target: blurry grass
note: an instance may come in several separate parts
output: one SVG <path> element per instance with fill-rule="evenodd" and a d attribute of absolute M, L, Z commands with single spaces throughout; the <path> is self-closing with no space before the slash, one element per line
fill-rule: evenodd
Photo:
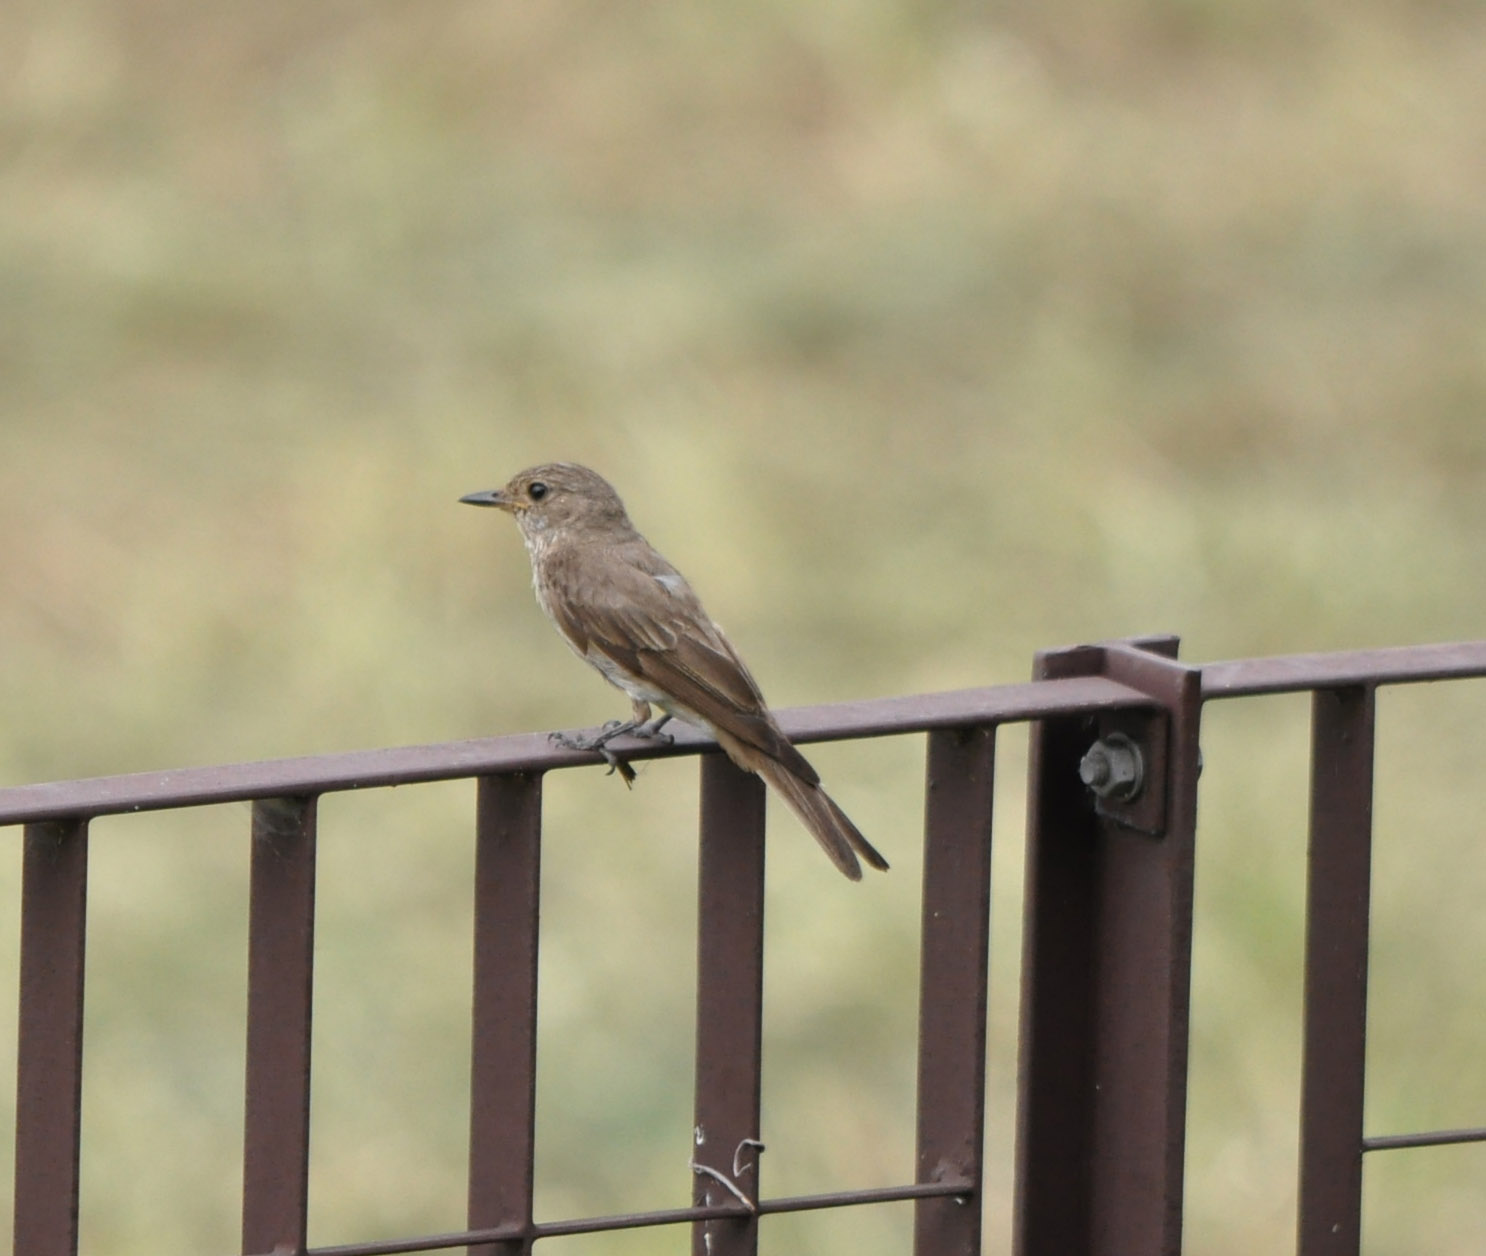
<path fill-rule="evenodd" d="M 0 781 L 23 781 L 595 723 L 622 705 L 575 664 L 533 607 L 517 538 L 453 499 L 553 455 L 592 461 L 619 484 L 643 530 L 689 572 L 780 705 L 1023 679 L 1034 648 L 1131 632 L 1180 631 L 1190 658 L 1481 636 L 1486 495 L 1486 33 L 1479 5 L 1068 1 L 980 13 L 949 4 L 494 7 L 461 2 L 365 7 L 62 1 L 0 10 Z M 83 1223 L 90 1253 L 228 1249 L 235 1243 L 246 808 L 100 822 L 94 847 Z M 460 1224 L 467 1022 L 468 789 L 449 786 L 327 801 L 322 854 L 313 1234 L 321 1243 Z M 590 772 L 549 782 L 538 1185 L 549 1214 L 659 1206 L 687 1195 L 694 779 L 688 764 L 653 764 L 632 796 Z M 1277 699 L 1208 711 L 1195 966 L 1189 1248 L 1219 1255 L 1285 1247 L 1293 1230 L 1305 709 Z M 833 791 L 896 862 L 893 878 L 839 886 L 786 815 L 771 846 L 766 1183 L 799 1190 L 898 1176 L 909 1152 L 919 739 L 820 750 Z M 1479 1123 L 1478 924 L 1474 686 L 1385 697 L 1381 725 L 1370 1129 Z M 1368 1251 L 1470 1252 L 1482 1224 L 1476 1152 L 1454 1149 L 1368 1159 Z M 1003 754 L 993 971 L 988 1233 L 1005 1245 L 1019 920 L 1022 733 L 1008 733 Z M 773 1250 L 900 1251 L 906 1209 L 770 1222 Z M 0 931 L 0 1003 L 14 1004 L 14 933 Z M 573 1252 L 642 1250 L 623 1236 L 566 1242 Z M 18 857 L 0 859 L 5 901 L 14 902 Z"/>

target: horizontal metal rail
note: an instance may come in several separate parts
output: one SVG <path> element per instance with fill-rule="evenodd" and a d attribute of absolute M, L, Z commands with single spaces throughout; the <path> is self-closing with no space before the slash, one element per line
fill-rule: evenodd
<path fill-rule="evenodd" d="M 305 1256 L 392 1256 L 480 1244 L 558 1237 L 640 1228 L 649 1228 L 716 1220 L 742 1220 L 755 1216 L 937 1198 L 965 1199 L 975 1189 L 969 1181 L 949 1181 L 835 1192 L 761 1200 L 752 1211 L 737 1203 L 704 1207 L 689 1207 L 602 1216 L 547 1223 L 534 1223 L 529 1227 L 510 1226 L 401 1239 L 310 1248 Z M 271 1251 L 254 1256 L 276 1256 Z"/>
<path fill-rule="evenodd" d="M 1486 676 L 1486 642 L 1474 641 L 1329 653 L 1313 653 L 1264 657 L 1206 664 L 1201 667 L 1203 700 L 1209 700 L 1355 686 L 1381 686 Z"/>
<path fill-rule="evenodd" d="M 0 826 L 74 817 L 90 817 L 285 796 L 311 795 L 367 788 L 565 768 L 602 762 L 597 754 L 560 749 L 545 734 L 529 733 L 474 740 L 94 778 L 0 789 Z M 988 724 L 1012 723 L 1037 718 L 1153 704 L 1148 695 L 1101 677 L 1091 677 L 779 710 L 776 714 L 786 733 L 797 743 L 866 738 Z M 672 745 L 643 742 L 620 745 L 626 757 L 635 760 L 693 754 L 716 747 L 703 733 L 677 726 Z"/>
<path fill-rule="evenodd" d="M 285 795 L 314 794 L 524 771 L 541 771 L 597 762 L 597 756 L 558 748 L 541 733 L 530 734 L 46 783 L 0 789 L 0 826 L 58 819 L 157 810 Z M 1015 723 L 1032 719 L 1152 704 L 1148 695 L 1097 675 L 1039 682 L 780 710 L 777 714 L 790 739 L 802 743 L 875 737 L 974 725 Z M 1210 663 L 1200 667 L 1203 701 L 1363 684 L 1386 685 L 1486 676 L 1486 641 L 1322 654 L 1302 654 Z M 713 745 L 703 733 L 677 727 L 673 745 L 637 744 L 625 756 L 636 759 L 692 754 Z"/>
<path fill-rule="evenodd" d="M 1371 1151 L 1420 1148 L 1486 1142 L 1486 1128 L 1469 1128 L 1463 1129 L 1368 1137 L 1363 1139 L 1363 1151 Z"/>

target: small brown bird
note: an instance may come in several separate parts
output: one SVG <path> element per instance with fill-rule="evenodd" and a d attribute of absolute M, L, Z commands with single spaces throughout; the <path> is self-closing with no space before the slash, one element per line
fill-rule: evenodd
<path fill-rule="evenodd" d="M 608 746 L 617 737 L 666 738 L 661 727 L 675 716 L 709 733 L 736 765 L 759 775 L 781 795 L 847 878 L 861 879 L 859 858 L 884 871 L 888 863 L 820 786 L 819 775 L 779 728 L 750 673 L 686 581 L 634 528 L 616 491 L 596 472 L 573 463 L 550 463 L 519 472 L 504 488 L 468 494 L 461 502 L 499 508 L 515 516 L 530 556 L 536 599 L 571 648 L 632 699 L 633 719 L 611 722 L 590 738 L 552 734 L 563 747 L 599 752 L 629 783 L 635 774 Z M 652 703 L 664 713 L 650 723 Z"/>

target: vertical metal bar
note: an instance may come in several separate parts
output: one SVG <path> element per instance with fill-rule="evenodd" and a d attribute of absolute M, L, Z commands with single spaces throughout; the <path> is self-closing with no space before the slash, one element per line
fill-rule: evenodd
<path fill-rule="evenodd" d="M 1188 1031 L 1192 896 L 1201 675 L 1144 649 L 1113 645 L 1039 657 L 1039 677 L 1100 672 L 1151 695 L 1166 719 L 1166 771 L 1145 786 L 1166 791 L 1162 830 L 1153 835 L 1095 815 L 1078 777 L 1078 763 L 1096 731 L 1087 720 L 1044 720 L 1034 730 L 1024 964 L 1017 1192 L 1016 1251 L 1023 1256 L 1127 1256 L 1175 1256 L 1180 1252 Z"/>
<path fill-rule="evenodd" d="M 765 789 L 760 779 L 737 768 L 723 754 L 702 755 L 698 922 L 698 979 L 694 1141 L 695 1163 L 734 1183 L 750 1200 L 758 1199 L 758 1147 L 760 1113 L 763 950 Z M 758 1246 L 757 1217 L 693 1223 L 693 1256 L 754 1256 Z M 694 1182 L 694 1203 L 702 1207 L 733 1203 L 735 1198 L 713 1175 L 697 1173 Z"/>
<path fill-rule="evenodd" d="M 258 799 L 252 808 L 243 1219 L 242 1244 L 244 1253 L 299 1252 L 305 1249 L 307 1229 L 311 1035 L 316 847 L 316 799 L 309 797 Z"/>
<path fill-rule="evenodd" d="M 915 1207 L 915 1256 L 976 1256 L 980 1253 L 982 1158 L 984 1117 L 992 811 L 994 795 L 995 728 L 934 731 L 928 738 L 920 997 L 918 1080 L 917 1180 L 925 1183 L 959 1178 L 972 1184 L 966 1196 L 919 1200 Z"/>
<path fill-rule="evenodd" d="M 1371 685 L 1317 691 L 1313 697 L 1312 777 L 1308 873 L 1301 1113 L 1298 1248 L 1301 1256 L 1356 1256 L 1360 1247 L 1363 1117 L 1375 713 L 1375 694 Z"/>
<path fill-rule="evenodd" d="M 1025 879 L 1017 1121 L 1014 1250 L 1020 1256 L 1086 1256 L 1091 1223 L 1092 1139 L 1095 925 L 1098 898 L 1099 822 L 1077 785 L 1077 764 L 1096 731 L 1093 718 L 1069 718 L 1036 722 L 1031 729 L 1029 760 L 1029 809 Z M 1088 673 L 1064 655 L 1039 655 L 1035 679 Z"/>
<path fill-rule="evenodd" d="M 81 1085 L 87 877 L 87 820 L 74 820 L 26 825 L 24 839 L 20 967 L 14 1223 L 14 1252 L 28 1256 L 74 1256 L 77 1250 Z"/>
<path fill-rule="evenodd" d="M 471 1230 L 513 1226 L 521 1237 L 467 1249 L 478 1256 L 523 1256 L 531 1250 L 533 1215 L 537 1006 L 542 776 L 533 772 L 481 778 L 478 782 L 474 918 L 474 969 L 468 1219 Z"/>

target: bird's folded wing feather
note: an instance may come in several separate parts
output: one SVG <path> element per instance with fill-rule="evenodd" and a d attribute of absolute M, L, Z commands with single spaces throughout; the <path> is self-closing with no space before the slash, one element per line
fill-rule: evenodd
<path fill-rule="evenodd" d="M 580 653 L 600 652 L 630 674 L 647 681 L 716 727 L 784 765 L 809 784 L 818 784 L 818 774 L 782 733 L 769 714 L 757 684 L 683 578 L 650 547 L 641 543 L 638 553 L 626 553 L 626 546 L 595 555 L 565 554 L 566 562 L 550 564 L 552 614 Z M 583 567 L 590 561 L 602 561 L 603 569 L 585 578 Z"/>

